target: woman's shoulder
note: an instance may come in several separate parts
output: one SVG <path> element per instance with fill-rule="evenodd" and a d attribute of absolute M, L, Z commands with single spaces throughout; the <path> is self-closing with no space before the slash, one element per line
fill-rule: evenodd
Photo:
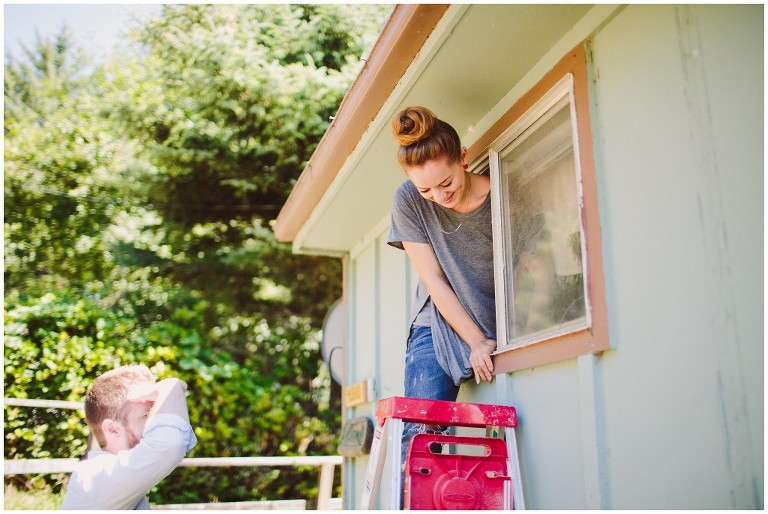
<path fill-rule="evenodd" d="M 418 192 L 418 191 L 409 179 L 399 185 L 394 192 L 393 197 L 393 204 L 399 204 L 405 202 L 412 203 L 423 197 Z"/>
<path fill-rule="evenodd" d="M 406 180 L 398 186 L 394 193 L 397 195 L 411 194 L 415 193 L 418 194 L 416 188 L 410 180 Z"/>
<path fill-rule="evenodd" d="M 419 193 L 419 192 L 410 180 L 406 180 L 406 181 L 399 185 L 395 191 L 393 198 L 396 202 L 398 199 L 405 200 L 413 200 L 424 199 Z"/>

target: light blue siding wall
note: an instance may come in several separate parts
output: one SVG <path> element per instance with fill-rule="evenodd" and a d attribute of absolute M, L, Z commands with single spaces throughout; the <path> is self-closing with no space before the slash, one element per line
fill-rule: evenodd
<path fill-rule="evenodd" d="M 628 6 L 594 35 L 591 93 L 610 337 L 613 349 L 586 367 L 574 361 L 512 374 L 498 400 L 516 405 L 523 420 L 520 432 L 530 505 L 539 508 L 613 508 L 626 509 L 755 508 L 763 505 L 763 285 L 762 6 Z M 584 390 L 592 388 L 592 398 L 584 398 Z"/>
<path fill-rule="evenodd" d="M 592 116 L 611 350 L 596 359 L 590 356 L 498 377 L 493 385 L 463 385 L 459 400 L 515 405 L 522 421 L 519 433 L 527 506 L 536 509 L 738 509 L 763 507 L 763 335 L 763 5 L 629 5 L 590 29 Z M 352 314 L 347 371 L 350 383 L 375 376 L 377 398 L 401 394 L 406 324 L 415 275 L 404 254 L 385 245 L 387 227 L 377 226 L 350 256 L 349 277 Z M 351 460 L 345 468 L 345 508 L 357 508 L 367 463 L 366 457 Z M 345 418 L 373 414 L 373 403 L 345 412 Z"/>

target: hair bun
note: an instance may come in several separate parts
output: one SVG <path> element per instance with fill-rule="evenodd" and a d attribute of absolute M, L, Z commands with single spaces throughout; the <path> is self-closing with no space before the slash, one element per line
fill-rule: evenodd
<path fill-rule="evenodd" d="M 405 108 L 392 119 L 391 126 L 392 131 L 395 138 L 401 146 L 406 147 L 414 144 L 429 136 L 436 121 L 436 117 L 433 112 L 426 108 L 419 106 Z"/>

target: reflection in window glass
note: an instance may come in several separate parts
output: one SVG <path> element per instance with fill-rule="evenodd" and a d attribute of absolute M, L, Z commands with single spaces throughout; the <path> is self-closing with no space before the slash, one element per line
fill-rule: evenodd
<path fill-rule="evenodd" d="M 501 183 L 507 270 L 507 298 L 511 298 L 508 328 L 511 342 L 516 343 L 539 338 L 553 332 L 564 332 L 583 327 L 588 323 L 581 242 L 580 216 L 570 107 L 567 96 L 553 107 L 514 141 L 501 155 Z"/>

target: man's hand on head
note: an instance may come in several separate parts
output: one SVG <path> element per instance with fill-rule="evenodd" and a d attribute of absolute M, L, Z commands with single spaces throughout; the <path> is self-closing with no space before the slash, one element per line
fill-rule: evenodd
<path fill-rule="evenodd" d="M 155 384 L 156 393 L 151 415 L 163 413 L 170 414 L 176 414 L 186 421 L 189 422 L 185 393 L 187 390 L 187 384 L 183 381 L 177 378 L 167 378 L 160 381 Z"/>
<path fill-rule="evenodd" d="M 156 401 L 162 389 L 167 391 L 175 387 L 180 386 L 182 391 L 187 391 L 187 384 L 183 381 L 177 378 L 167 378 L 159 382 L 153 383 L 148 382 L 135 384 L 130 386 L 127 399 L 132 402 L 137 402 Z"/>
<path fill-rule="evenodd" d="M 153 402 L 156 400 L 159 391 L 157 387 L 158 383 L 147 382 L 142 383 L 132 384 L 129 388 L 127 399 L 130 402 Z"/>

